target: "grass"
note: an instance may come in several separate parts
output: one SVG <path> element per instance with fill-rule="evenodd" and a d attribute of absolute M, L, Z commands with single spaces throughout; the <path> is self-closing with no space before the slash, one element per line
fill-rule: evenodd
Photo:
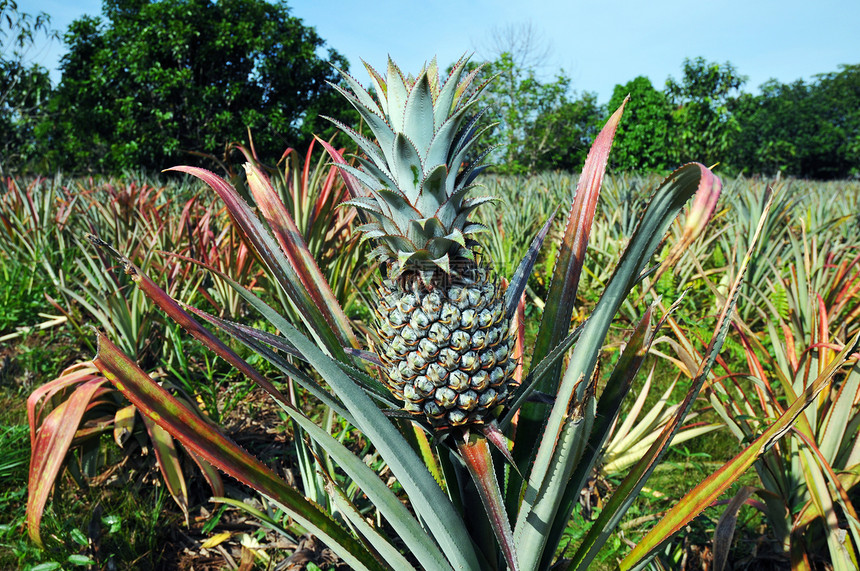
<path fill-rule="evenodd" d="M 646 534 L 666 510 L 672 507 L 674 500 L 682 496 L 723 464 L 722 460 L 715 460 L 700 452 L 692 453 L 672 447 L 667 459 L 655 469 L 654 475 L 630 508 L 612 538 L 601 550 L 591 568 L 600 571 L 615 569 L 618 560 L 624 556 L 634 544 Z M 746 474 L 721 497 L 717 505 L 708 508 L 690 523 L 685 530 L 666 545 L 656 558 L 668 569 L 680 568 L 681 558 L 688 559 L 688 569 L 702 568 L 707 559 L 696 564 L 696 559 L 707 546 L 713 537 L 716 524 L 722 514 L 726 502 L 744 485 L 755 486 L 757 481 L 754 471 Z M 746 505 L 740 510 L 732 552 L 733 561 L 754 557 L 756 547 L 762 540 L 767 541 L 765 523 L 761 513 Z M 580 511 L 575 513 L 566 532 L 562 548 L 567 555 L 572 555 L 587 533 L 600 511 L 600 501 L 610 488 L 620 483 L 620 479 L 613 478 L 610 482 L 593 483 L 591 499 L 594 504 L 590 519 L 585 519 Z"/>
<path fill-rule="evenodd" d="M 42 526 L 45 549 L 37 549 L 25 535 L 24 518 L 25 490 L 23 486 L 15 491 L 22 496 L 3 513 L 11 517 L 0 525 L 0 569 L 44 569 L 94 566 L 98 568 L 129 569 L 154 569 L 163 568 L 164 551 L 171 549 L 166 542 L 170 540 L 171 528 L 177 525 L 178 516 L 165 509 L 170 498 L 163 487 L 146 486 L 133 494 L 128 488 L 110 489 L 95 487 L 82 491 L 68 482 L 54 491 L 54 499 L 45 513 Z"/>
<path fill-rule="evenodd" d="M 29 429 L 27 425 L 25 402 L 29 388 L 49 379 L 64 367 L 72 349 L 83 359 L 89 354 L 86 348 L 69 346 L 70 330 L 59 330 L 25 338 L 12 354 L 13 369 L 0 382 L 0 568 L 45 571 L 52 569 L 177 569 L 185 547 L 193 547 L 207 537 L 225 530 L 222 525 L 204 529 L 208 519 L 203 510 L 211 494 L 200 476 L 190 478 L 192 526 L 186 529 L 181 514 L 160 481 L 153 453 L 126 453 L 119 449 L 109 436 L 103 436 L 101 448 L 108 458 L 106 471 L 82 487 L 68 473 L 60 479 L 41 521 L 45 549 L 33 546 L 26 533 L 25 516 L 29 454 Z M 250 392 L 250 385 L 244 380 L 223 378 L 219 385 L 219 412 L 244 429 L 255 417 L 262 433 L 273 421 L 270 408 L 262 407 L 253 399 L 246 403 L 241 402 Z M 259 446 L 260 438 L 239 441 L 252 450 Z M 273 461 L 277 457 L 271 449 L 264 454 Z M 243 492 L 234 489 L 229 493 L 234 497 L 242 496 Z M 230 520 L 231 529 L 243 529 Z M 236 406 L 242 406 L 241 414 L 237 414 Z"/>
<path fill-rule="evenodd" d="M 4 263 L 0 269 L 0 276 L 4 285 L 0 293 L 0 335 L 13 332 L 17 327 L 37 324 L 39 320 L 39 313 L 45 311 L 44 285 L 37 277 L 33 270 L 22 264 L 10 259 L 9 263 Z"/>

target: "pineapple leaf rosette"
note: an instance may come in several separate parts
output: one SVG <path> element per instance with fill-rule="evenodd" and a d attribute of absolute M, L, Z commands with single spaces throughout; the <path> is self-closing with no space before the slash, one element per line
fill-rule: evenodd
<path fill-rule="evenodd" d="M 383 277 L 377 291 L 375 311 L 380 348 L 379 356 L 385 368 L 385 383 L 407 412 L 425 416 L 436 430 L 485 423 L 509 395 L 516 361 L 512 356 L 514 342 L 502 287 L 476 250 L 480 246 L 475 236 L 486 228 L 470 220 L 470 214 L 479 206 L 497 198 L 475 195 L 477 178 L 488 152 L 479 153 L 474 147 L 484 129 L 479 124 L 485 109 L 476 108 L 484 84 L 477 84 L 480 68 L 467 72 L 465 58 L 454 65 L 448 79 L 440 79 L 435 59 L 416 76 L 406 75 L 389 59 L 386 78 L 367 65 L 376 97 L 346 73 L 342 73 L 349 90 L 335 86 L 353 104 L 374 135 L 375 141 L 332 119 L 358 146 L 364 155 L 355 157 L 361 168 L 340 164 L 340 168 L 359 181 L 366 194 L 346 202 L 363 212 L 367 222 L 358 228 L 365 239 L 373 239 L 377 245 L 371 254 L 382 262 Z"/>
<path fill-rule="evenodd" d="M 478 235 L 484 228 L 468 219 L 478 206 L 496 199 L 478 195 L 476 181 L 488 152 L 475 148 L 483 131 L 480 70 L 469 71 L 463 58 L 443 80 L 434 60 L 415 77 L 405 75 L 390 61 L 384 77 L 370 68 L 370 91 L 346 74 L 337 89 L 354 105 L 374 136 L 370 138 L 332 119 L 360 148 L 352 165 L 328 143 L 320 141 L 340 173 L 363 222 L 358 231 L 377 244 L 372 254 L 383 262 L 375 300 L 378 359 L 360 348 L 351 324 L 305 242 L 303 234 L 262 165 L 247 151 L 246 182 L 253 205 L 228 181 L 199 167 L 173 167 L 206 182 L 225 204 L 234 223 L 279 291 L 273 296 L 310 336 L 257 294 L 214 267 L 200 263 L 230 286 L 270 324 L 262 330 L 176 302 L 128 258 L 94 235 L 89 239 L 117 259 L 139 288 L 186 331 L 266 391 L 292 421 L 301 482 L 288 482 L 152 379 L 105 336 L 99 336 L 99 353 L 93 362 L 130 402 L 191 452 L 201 467 L 217 468 L 261 494 L 287 515 L 282 532 L 292 538 L 311 532 L 354 569 L 499 570 L 589 569 L 664 455 L 709 376 L 728 330 L 750 249 L 728 293 L 710 341 L 702 356 L 686 395 L 658 437 L 631 468 L 573 551 L 560 548 L 605 443 L 666 316 L 654 323 L 658 312 L 667 311 L 656 298 L 630 333 L 604 384 L 596 366 L 617 312 L 643 280 L 673 221 L 693 196 L 681 239 L 665 267 L 699 235 L 712 215 L 722 187 L 719 178 L 698 162 L 680 166 L 656 188 L 587 321 L 571 332 L 570 324 L 609 153 L 625 104 L 612 114 L 594 141 L 577 184 L 557 254 L 534 343 L 522 350 L 530 355 L 530 366 L 514 389 L 514 345 L 526 344 L 509 327 L 553 218 L 541 227 L 506 287 L 479 253 Z M 839 369 L 831 364 L 747 449 L 683 497 L 619 564 L 621 570 L 641 568 L 666 542 L 723 492 L 780 437 Z M 320 426 L 274 383 L 203 325 L 204 321 L 241 343 L 366 437 L 402 488 L 402 495 L 325 427 Z M 389 414 L 399 406 L 440 436 L 433 444 L 422 430 L 392 421 Z M 354 504 L 350 490 L 360 490 L 378 512 L 374 518 Z M 368 373 L 364 363 L 383 364 L 385 385 Z M 838 353 L 843 363 L 860 343 L 860 335 Z M 50 488 L 31 485 L 40 503 Z M 29 518 L 30 533 L 38 540 L 38 518 Z M 258 517 L 259 509 L 223 497 Z M 371 525 L 383 518 L 390 526 Z"/>

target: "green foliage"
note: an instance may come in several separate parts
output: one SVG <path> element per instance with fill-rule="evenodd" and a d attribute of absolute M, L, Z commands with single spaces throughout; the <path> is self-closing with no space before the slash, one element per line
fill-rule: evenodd
<path fill-rule="evenodd" d="M 783 174 L 823 179 L 846 178 L 860 173 L 860 65 L 841 66 L 841 71 L 818 75 L 810 84 L 801 80 L 785 85 L 772 79 L 764 84 L 760 95 L 743 94 L 732 107 L 743 126 L 732 149 L 732 163 L 741 167 L 747 173 Z"/>
<path fill-rule="evenodd" d="M 585 92 L 578 96 L 571 89 L 571 79 L 562 71 L 550 82 L 539 78 L 535 65 L 527 63 L 510 52 L 502 52 L 497 59 L 483 63 L 482 76 L 487 79 L 495 77 L 483 93 L 492 106 L 491 119 L 499 123 L 485 139 L 497 149 L 492 168 L 496 172 L 506 174 L 532 174 L 548 170 L 576 170 L 582 167 L 589 149 L 606 118 L 605 108 L 599 104 L 595 93 Z M 472 69 L 482 64 L 470 63 Z"/>
<path fill-rule="evenodd" d="M 49 29 L 50 18 L 45 12 L 34 16 L 20 11 L 15 0 L 0 0 L 0 134 L 0 174 L 13 163 L 31 159 L 35 154 L 35 127 L 42 118 L 43 105 L 51 90 L 47 69 L 28 61 L 28 52 L 42 40 L 42 36 L 49 40 L 57 35 Z"/>
<path fill-rule="evenodd" d="M 639 77 L 624 85 L 617 85 L 608 106 L 609 110 L 616 108 L 627 94 L 632 95 L 620 131 L 623 135 L 616 144 L 612 164 L 616 171 L 642 170 L 664 171 L 682 162 L 705 159 L 706 164 L 723 163 L 733 172 L 772 175 L 777 174 L 822 179 L 849 178 L 860 171 L 860 64 L 841 66 L 840 71 L 817 75 L 810 84 L 800 80 L 785 85 L 773 79 L 762 85 L 760 96 L 740 92 L 746 80 L 731 63 L 717 64 L 699 58 L 685 60 L 680 80 L 669 78 L 663 92 L 657 91 L 646 77 Z"/>
<path fill-rule="evenodd" d="M 181 0 L 105 0 L 101 17 L 85 16 L 72 23 L 64 35 L 68 52 L 62 60 L 60 86 L 52 87 L 47 70 L 28 60 L 33 46 L 56 37 L 47 14 L 28 15 L 12 0 L 0 1 L 0 171 L 119 172 L 124 169 L 160 169 L 169 164 L 189 163 L 189 155 L 228 155 L 228 143 L 244 140 L 249 128 L 261 157 L 271 159 L 285 147 L 303 148 L 315 133 L 329 139 L 334 128 L 318 116 L 325 114 L 354 122 L 353 112 L 325 83 L 339 79 L 328 64 L 347 69 L 347 61 L 298 18 L 292 17 L 286 3 L 261 0 Z M 758 96 L 741 92 L 745 79 L 731 63 L 711 63 L 700 57 L 684 61 L 680 79 L 669 78 L 662 92 L 641 76 L 616 87 L 608 104 L 599 105 L 593 93 L 572 91 L 571 79 L 561 71 L 549 81 L 538 76 L 535 62 L 520 57 L 516 45 L 486 64 L 484 76 L 499 75 L 487 91 L 500 124 L 488 137 L 498 146 L 495 169 L 500 173 L 529 174 L 549 169 L 578 170 L 602 120 L 631 94 L 610 167 L 617 172 L 633 170 L 665 172 L 690 159 L 722 164 L 731 172 L 830 179 L 858 176 L 860 167 L 860 64 L 847 65 L 806 82 L 765 82 Z"/>
<path fill-rule="evenodd" d="M 44 289 L 45 284 L 32 269 L 14 259 L 0 265 L 0 336 L 22 326 L 35 325 L 40 319 L 38 314 L 45 310 Z"/>
<path fill-rule="evenodd" d="M 0 171 L 119 172 L 124 169 L 160 169 L 169 164 L 189 163 L 189 155 L 228 155 L 228 143 L 244 140 L 249 128 L 261 157 L 271 159 L 285 147 L 303 148 L 315 133 L 329 139 L 334 128 L 318 116 L 324 114 L 355 122 L 353 112 L 325 83 L 339 79 L 328 64 L 347 69 L 347 60 L 324 43 L 314 29 L 291 15 L 287 3 L 261 0 L 181 0 L 105 0 L 101 17 L 85 16 L 72 23 L 64 35 L 68 52 L 62 60 L 60 86 L 52 88 L 47 70 L 28 61 L 28 52 L 42 40 L 56 37 L 46 13 L 32 16 L 21 11 L 14 0 L 0 1 Z M 500 125 L 488 136 L 498 148 L 495 159 L 497 173 L 528 174 L 551 169 L 578 170 L 601 122 L 629 93 L 631 97 L 610 167 L 615 171 L 667 171 L 688 160 L 722 164 L 731 172 L 826 179 L 847 178 L 860 172 L 860 64 L 847 65 L 806 82 L 766 81 L 759 96 L 741 92 L 745 79 L 731 63 L 715 64 L 700 57 L 684 61 L 680 79 L 669 78 L 662 92 L 641 76 L 616 87 L 608 104 L 599 105 L 593 93 L 572 91 L 571 79 L 562 71 L 550 80 L 541 79 L 533 63 L 515 53 L 503 52 L 485 67 L 484 76 L 499 75 L 487 91 Z"/>
<path fill-rule="evenodd" d="M 228 143 L 244 139 L 249 128 L 261 153 L 267 157 L 310 137 L 311 133 L 325 133 L 327 126 L 318 120 L 319 113 L 340 115 L 344 105 L 326 82 L 338 80 L 330 64 L 346 69 L 347 61 L 331 48 L 323 58 L 324 40 L 312 29 L 291 15 L 285 2 L 270 3 L 263 0 L 187 0 L 180 2 L 137 0 L 106 0 L 101 18 L 87 16 L 73 22 L 64 38 L 69 51 L 61 62 L 62 79 L 51 102 L 52 121 L 42 126 L 40 137 L 50 149 L 50 164 L 68 171 L 95 170 L 113 172 L 126 168 L 161 169 L 170 164 L 188 160 L 187 153 L 224 149 Z"/>
<path fill-rule="evenodd" d="M 27 466 L 29 458 L 29 434 L 26 426 L 22 424 L 9 424 L 5 418 L 0 423 L 0 480 L 4 485 L 4 492 L 0 494 L 0 513 L 7 513 L 15 505 L 19 503 L 22 498 L 11 493 L 13 487 L 25 485 L 27 477 Z"/>
<path fill-rule="evenodd" d="M 619 129 L 619 137 L 614 146 L 610 161 L 613 168 L 616 172 L 637 171 L 666 171 L 678 163 L 674 146 L 675 132 L 670 101 L 664 93 L 655 89 L 647 77 L 639 76 L 623 85 L 616 85 L 608 105 L 608 109 L 617 109 L 629 94 L 630 98 L 625 109 L 625 114 Z"/>
<path fill-rule="evenodd" d="M 731 99 L 740 89 L 746 80 L 744 76 L 739 75 L 735 67 L 729 62 L 722 64 L 707 62 L 702 56 L 694 59 L 684 59 L 682 78 L 678 81 L 670 77 L 666 83 L 666 92 L 674 106 L 673 117 L 676 128 L 676 151 L 681 162 L 697 160 L 710 164 L 725 161 L 734 136 L 740 129 L 739 119 L 731 113 L 729 107 Z"/>
<path fill-rule="evenodd" d="M 0 567 L 5 569 L 51 570 L 100 568 L 137 569 L 154 569 L 165 563 L 165 551 L 170 550 L 166 532 L 176 523 L 164 510 L 164 503 L 169 497 L 163 487 L 147 487 L 134 493 L 117 493 L 110 487 L 94 486 L 86 490 L 73 493 L 64 487 L 59 491 L 53 508 L 46 513 L 44 526 L 50 533 L 50 542 L 44 549 L 38 548 L 20 534 L 24 524 L 24 511 L 15 495 L 26 494 L 26 488 L 13 488 L 0 494 L 0 507 L 4 508 L 0 517 Z M 5 509 L 8 497 L 10 510 Z M 24 445 L 29 445 L 25 435 Z"/>
<path fill-rule="evenodd" d="M 560 111 L 568 103 L 569 78 L 560 73 L 552 82 L 544 82 L 540 80 L 534 67 L 518 64 L 511 52 L 503 52 L 496 60 L 485 63 L 482 72 L 486 78 L 496 77 L 484 91 L 484 96 L 495 112 L 493 117 L 500 125 L 486 137 L 487 144 L 499 147 L 496 170 L 509 174 L 522 174 L 534 171 L 538 161 L 549 152 L 549 133 L 561 127 L 561 123 L 576 115 L 577 109 L 570 109 L 565 112 Z M 536 126 L 539 117 L 541 127 Z"/>
<path fill-rule="evenodd" d="M 530 173 L 547 170 L 560 170 L 573 171 L 581 168 L 584 163 L 592 142 L 600 130 L 600 126 L 606 119 L 603 107 L 598 104 L 596 93 L 584 92 L 578 99 L 570 100 L 566 97 L 558 104 L 541 110 L 533 123 L 527 126 L 521 152 L 523 161 Z M 610 105 L 612 111 L 616 108 Z"/>
<path fill-rule="evenodd" d="M 0 172 L 5 171 L 15 163 L 34 159 L 37 155 L 35 136 L 38 123 L 43 119 L 43 104 L 52 90 L 47 70 L 38 65 L 27 66 L 20 62 L 0 60 L 0 131 L 4 134 L 0 142 Z"/>
<path fill-rule="evenodd" d="M 21 535 L 24 525 L 30 443 L 25 411 L 20 399 L 7 392 L 8 386 L 0 389 L 0 414 L 0 569 L 74 569 L 93 564 L 93 552 L 100 568 L 154 568 L 159 554 L 159 536 L 163 535 L 165 519 L 161 507 L 167 495 L 161 488 L 146 488 L 138 493 L 116 494 L 111 486 L 95 486 L 72 493 L 67 486 L 59 486 L 53 508 L 46 513 L 45 526 L 52 538 L 46 550 L 37 548 Z M 53 357 L 49 351 L 42 351 L 42 358 L 55 361 L 57 357 L 55 347 Z"/>

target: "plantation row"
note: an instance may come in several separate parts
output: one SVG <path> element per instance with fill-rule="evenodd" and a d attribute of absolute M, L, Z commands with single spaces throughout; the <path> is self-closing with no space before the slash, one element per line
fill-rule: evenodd
<path fill-rule="evenodd" d="M 833 379 L 799 419 L 798 426 L 756 461 L 753 485 L 765 501 L 741 509 L 740 537 L 769 545 L 771 552 L 833 563 L 856 555 L 857 529 L 853 506 L 860 481 L 860 367 L 855 353 L 832 371 L 826 367 L 860 328 L 860 183 L 787 180 L 775 184 L 775 199 L 763 224 L 724 350 L 676 441 L 694 453 L 706 451 L 722 463 L 764 431 L 817 378 Z M 222 202 L 192 177 L 173 172 L 161 178 L 55 179 L 6 178 L 0 199 L 0 249 L 4 257 L 0 333 L 6 355 L 30 368 L 23 356 L 40 337 L 33 330 L 67 331 L 66 358 L 85 363 L 95 352 L 93 324 L 171 392 L 196 405 L 198 413 L 217 423 L 246 406 L 251 385 L 221 360 L 214 360 L 154 305 L 88 233 L 108 242 L 171 296 L 209 314 L 224 332 L 232 321 L 277 333 L 227 280 L 188 261 L 193 259 L 248 287 L 272 307 L 284 308 L 289 321 L 306 332 L 308 324 L 251 252 Z M 590 494 L 599 500 L 645 453 L 682 404 L 676 384 L 689 384 L 766 205 L 765 181 L 739 178 L 726 181 L 710 227 L 668 271 L 647 274 L 620 308 L 600 358 L 605 364 L 623 357 L 619 348 L 651 303 L 659 316 L 676 304 L 633 385 L 634 400 L 606 440 Z M 348 196 L 341 178 L 312 147 L 306 159 L 294 152 L 269 176 L 333 293 L 360 338 L 372 337 L 368 304 L 377 270 L 366 260 L 370 248 L 356 239 L 356 211 L 336 206 Z M 535 234 L 559 207 L 525 292 L 526 339 L 534 339 L 552 275 L 578 177 L 555 173 L 532 177 L 483 176 L 486 194 L 501 197 L 502 203 L 482 206 L 476 218 L 490 230 L 481 240 L 499 275 L 511 278 Z M 47 492 L 67 469 L 79 482 L 96 479 L 135 448 L 118 449 L 120 427 L 133 431 L 138 442 L 166 443 L 171 438 L 128 418 L 128 402 L 116 390 L 93 395 L 93 406 L 82 410 L 76 438 L 53 452 L 61 460 L 69 447 L 77 451 L 66 465 L 56 464 L 30 476 L 29 532 L 36 540 Z M 604 180 L 572 321 L 578 326 L 594 309 L 639 221 L 639 214 L 660 179 L 621 175 Z M 47 370 L 35 378 L 11 369 L 27 391 L 40 391 L 33 427 L 65 413 L 60 406 L 101 376 L 93 366 L 78 365 L 62 373 Z M 3 499 L 15 519 L 4 521 L 5 543 L 21 563 L 92 555 L 55 518 L 64 508 L 53 504 L 47 524 L 53 531 L 45 551 L 33 551 L 11 535 L 24 524 L 21 494 Z M 176 503 L 186 515 L 199 508 L 183 481 L 197 471 L 188 464 L 159 453 L 158 466 Z M 280 389 L 288 386 L 283 371 L 315 376 L 305 365 L 273 364 L 252 360 Z M 628 516 L 617 537 L 636 543 L 648 529 L 650 518 Z M 654 263 L 670 255 L 689 227 L 684 217 L 675 222 Z M 596 516 L 579 512 L 565 533 L 575 549 Z M 321 395 L 289 384 L 301 409 L 317 415 Z M 331 501 L 323 482 L 302 478 L 303 494 L 323 505 Z M 313 464 L 298 445 L 298 458 L 289 446 L 279 453 L 299 472 Z M 328 418 L 327 431 L 357 445 L 350 424 Z M 660 553 L 665 562 L 676 561 L 690 546 L 677 539 Z M 379 508 L 352 485 L 349 500 L 368 514 Z M 628 553 L 627 543 L 604 545 L 600 562 Z M 25 485 L 22 466 L 0 474 L 21 491 Z M 234 172 L 229 178 L 247 199 L 253 194 L 246 178 Z M 206 478 L 216 495 L 224 495 L 223 484 L 212 468 Z M 732 550 L 732 558 L 756 556 L 742 540 Z M 637 508 L 641 517 L 667 508 L 647 501 Z M 276 508 L 275 521 L 287 535 L 295 532 Z M 834 538 L 848 526 L 848 552 Z M 611 367 L 600 367 L 599 388 L 606 384 Z M 762 537 L 753 525 L 760 520 L 768 524 Z M 135 558 L 126 545 L 115 557 Z M 304 431 L 295 423 L 291 430 L 297 440 Z M 229 342 L 242 355 L 250 355 L 239 343 Z M 107 542 L 135 543 L 118 535 Z M 697 524 L 709 534 L 713 523 Z"/>

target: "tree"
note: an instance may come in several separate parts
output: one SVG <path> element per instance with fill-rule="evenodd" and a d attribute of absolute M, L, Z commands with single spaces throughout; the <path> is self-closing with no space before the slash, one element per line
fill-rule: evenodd
<path fill-rule="evenodd" d="M 501 152 L 499 171 L 511 173 L 528 173 L 534 165 L 532 159 L 537 155 L 528 148 L 529 142 L 528 131 L 539 116 L 549 117 L 566 102 L 566 93 L 569 88 L 569 79 L 560 74 L 553 82 L 543 83 L 536 78 L 534 70 L 521 68 L 516 65 L 511 54 L 504 51 L 499 59 L 489 64 L 486 71 L 490 74 L 496 75 L 496 79 L 487 88 L 487 96 L 497 113 L 499 127 L 490 137 L 492 144 L 499 145 Z"/>
<path fill-rule="evenodd" d="M 670 77 L 666 83 L 666 92 L 675 109 L 673 114 L 676 127 L 676 141 L 680 162 L 697 161 L 709 164 L 726 161 L 734 136 L 741 128 L 730 110 L 731 102 L 747 79 L 739 74 L 730 62 L 722 64 L 707 62 L 704 58 L 684 59 L 682 79 L 677 81 Z"/>
<path fill-rule="evenodd" d="M 29 52 L 37 44 L 37 38 L 44 37 L 49 40 L 56 37 L 56 33 L 49 29 L 50 17 L 43 13 L 34 16 L 20 11 L 14 0 L 0 0 L 0 135 L 0 174 L 5 168 L 18 167 L 27 161 L 35 158 L 35 129 L 42 116 L 44 103 L 51 90 L 51 85 L 47 70 L 29 60 Z"/>
<path fill-rule="evenodd" d="M 597 102 L 597 94 L 586 91 L 578 98 L 571 101 L 565 99 L 558 105 L 541 111 L 533 123 L 527 126 L 520 159 L 530 173 L 550 169 L 557 170 L 578 171 L 583 166 L 588 152 L 606 117 L 604 109 Z"/>
<path fill-rule="evenodd" d="M 733 104 L 733 112 L 742 127 L 735 137 L 732 152 L 731 163 L 746 174 L 774 175 L 780 173 L 797 175 L 801 172 L 801 149 L 797 148 L 797 143 L 810 137 L 809 129 L 814 128 L 808 117 L 809 108 L 805 103 L 809 98 L 808 87 L 802 80 L 783 85 L 773 79 L 760 86 L 761 95 L 744 94 Z"/>
<path fill-rule="evenodd" d="M 607 108 L 607 112 L 614 112 L 629 94 L 630 99 L 625 108 L 621 123 L 618 128 L 610 159 L 613 169 L 617 171 L 664 171 L 676 167 L 679 162 L 674 147 L 674 129 L 671 104 L 665 94 L 655 89 L 647 77 L 639 76 L 623 85 L 616 85 Z"/>
<path fill-rule="evenodd" d="M 57 166 L 74 171 L 93 169 L 112 172 L 130 168 L 162 169 L 179 161 L 189 162 L 188 152 L 219 153 L 229 142 L 244 141 L 250 128 L 257 149 L 263 156 L 278 157 L 287 147 L 306 143 L 313 132 L 325 134 L 331 131 L 330 125 L 319 118 L 320 113 L 342 117 L 350 112 L 327 82 L 339 81 L 330 64 L 347 69 L 347 60 L 330 48 L 322 55 L 325 44 L 313 29 L 291 15 L 285 2 L 270 3 L 264 0 L 104 0 L 102 18 L 85 17 L 73 23 L 65 37 L 69 52 L 61 61 L 62 79 L 50 106 L 56 117 L 43 133 Z"/>
<path fill-rule="evenodd" d="M 756 96 L 745 94 L 734 104 L 733 112 L 742 127 L 735 140 L 733 151 L 733 163 L 749 174 L 761 173 L 771 175 L 780 172 L 787 175 L 822 179 L 843 178 L 860 175 L 860 65 L 842 66 L 840 71 L 815 76 L 815 81 L 808 83 L 801 80 L 785 85 L 772 79 L 761 86 L 762 93 Z"/>
<path fill-rule="evenodd" d="M 527 146 L 535 141 L 528 133 L 538 117 L 552 118 L 557 110 L 566 103 L 570 86 L 570 79 L 561 72 L 551 81 L 540 80 L 538 71 L 548 58 L 549 48 L 531 23 L 525 23 L 496 29 L 491 33 L 491 46 L 486 52 L 491 55 L 484 62 L 483 74 L 486 79 L 494 78 L 485 91 L 485 97 L 495 112 L 493 119 L 498 120 L 498 126 L 486 139 L 487 143 L 498 148 L 494 168 L 500 172 L 513 173 L 527 173 L 534 167 L 533 161 L 535 154 Z"/>
<path fill-rule="evenodd" d="M 840 66 L 840 71 L 816 76 L 816 83 L 810 95 L 818 108 L 818 127 L 810 149 L 818 152 L 819 158 L 814 166 L 809 167 L 810 174 L 823 178 L 839 178 L 860 176 L 860 64 Z"/>

